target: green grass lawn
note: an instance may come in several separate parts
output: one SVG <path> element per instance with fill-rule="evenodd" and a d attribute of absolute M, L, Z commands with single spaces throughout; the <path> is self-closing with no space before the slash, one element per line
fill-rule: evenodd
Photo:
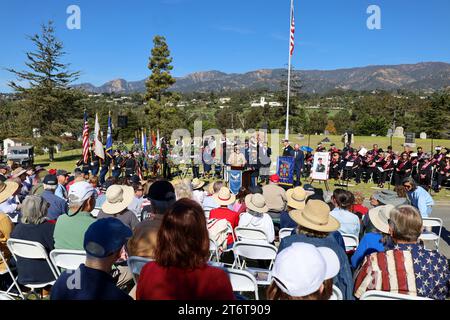
<path fill-rule="evenodd" d="M 48 154 L 44 155 L 36 156 L 35 160 L 35 164 L 46 165 L 47 168 L 62 169 L 72 172 L 76 166 L 76 162 L 81 158 L 82 149 L 76 149 L 65 151 L 55 155 L 55 162 L 49 162 Z M 374 143 L 376 143 L 384 150 L 389 144 L 391 140 L 387 137 L 366 137 L 356 136 L 354 145 L 357 146 L 363 145 L 369 150 Z M 327 137 L 339 147 L 342 148 L 341 136 L 329 136 L 311 135 L 309 141 L 309 145 L 314 148 L 317 146 L 317 143 Z M 368 197 L 377 190 L 376 185 L 374 184 L 365 184 L 364 183 L 353 187 L 349 187 L 349 190 L 354 191 L 361 191 Z M 438 201 L 450 201 L 450 190 L 443 190 L 438 194 L 433 193 L 433 197 Z M 431 144 L 431 139 L 424 140 L 416 139 L 417 146 L 422 146 L 426 152 L 430 152 Z M 302 140 L 296 135 L 290 135 L 290 140 L 294 143 L 298 143 L 301 145 L 308 145 L 308 138 L 307 134 Z M 402 144 L 405 139 L 393 138 L 393 144 L 394 150 L 398 151 L 403 150 Z M 450 146 L 450 140 L 434 140 L 432 145 Z M 334 181 L 329 180 L 329 185 L 331 190 L 335 190 Z M 323 183 L 314 182 L 312 185 L 325 188 Z M 280 141 L 280 151 L 283 149 Z M 275 163 L 275 156 L 273 159 L 273 163 Z M 281 134 L 280 139 L 283 137 Z"/>

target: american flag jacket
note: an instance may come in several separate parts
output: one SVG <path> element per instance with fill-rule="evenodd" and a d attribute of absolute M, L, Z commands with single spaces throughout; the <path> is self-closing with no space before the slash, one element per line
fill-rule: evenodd
<path fill-rule="evenodd" d="M 360 298 L 366 291 L 373 290 L 377 290 L 410 295 L 426 297 L 437 300 L 443 300 L 449 295 L 450 279 L 450 273 L 447 259 L 436 251 L 432 251 L 426 250 L 421 244 L 396 244 L 393 250 L 389 250 L 385 252 L 372 253 L 371 255 L 366 256 L 361 266 L 356 272 L 354 276 L 355 280 L 354 293 L 355 297 Z"/>

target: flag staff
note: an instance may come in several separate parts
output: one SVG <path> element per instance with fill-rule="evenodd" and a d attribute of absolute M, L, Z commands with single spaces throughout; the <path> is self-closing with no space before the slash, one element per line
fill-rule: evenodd
<path fill-rule="evenodd" d="M 294 48 L 294 35 L 295 31 L 294 14 L 294 0 L 291 0 L 290 21 L 290 30 L 289 35 L 290 33 L 289 42 L 289 50 L 288 71 L 287 96 L 286 122 L 285 135 L 285 139 L 289 139 L 289 118 L 290 96 L 290 91 L 291 69 L 291 60 Z"/>

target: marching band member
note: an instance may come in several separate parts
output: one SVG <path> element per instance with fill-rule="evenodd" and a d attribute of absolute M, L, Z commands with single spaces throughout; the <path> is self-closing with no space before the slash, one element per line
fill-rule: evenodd
<path fill-rule="evenodd" d="M 409 159 L 409 155 L 407 152 L 403 152 L 401 155 L 399 160 L 395 168 L 394 173 L 394 181 L 396 186 L 401 185 L 404 178 L 410 176 L 412 169 L 412 165 Z"/>
<path fill-rule="evenodd" d="M 445 158 L 440 162 L 436 169 L 437 175 L 437 184 L 435 190 L 437 193 L 441 190 L 442 185 L 448 181 L 450 176 L 450 154 L 446 154 Z"/>
<path fill-rule="evenodd" d="M 418 179 L 419 185 L 423 187 L 426 191 L 430 188 L 431 184 L 432 173 L 433 167 L 431 157 L 426 154 L 422 156 L 422 161 L 419 162 L 418 173 Z"/>
<path fill-rule="evenodd" d="M 378 162 L 378 171 L 380 172 L 379 176 L 378 187 L 383 188 L 385 183 L 387 179 L 392 173 L 394 169 L 394 166 L 393 157 L 391 154 L 387 153 L 387 155 L 382 160 Z"/>

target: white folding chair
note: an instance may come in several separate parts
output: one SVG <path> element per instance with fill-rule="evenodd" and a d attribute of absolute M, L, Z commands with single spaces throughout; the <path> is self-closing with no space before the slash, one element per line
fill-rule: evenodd
<path fill-rule="evenodd" d="M 343 300 L 343 295 L 341 290 L 335 285 L 333 285 L 332 290 L 332 294 L 329 300 Z"/>
<path fill-rule="evenodd" d="M 350 251 L 354 250 L 358 247 L 359 243 L 359 240 L 357 236 L 350 234 L 341 234 L 343 238 L 346 249 L 346 251 Z"/>
<path fill-rule="evenodd" d="M 258 287 L 257 281 L 253 275 L 249 272 L 244 270 L 240 270 L 229 268 L 223 268 L 224 271 L 226 271 L 230 279 L 231 284 L 234 292 L 254 292 L 255 296 L 255 300 L 259 300 Z"/>
<path fill-rule="evenodd" d="M 16 300 L 13 297 L 3 292 L 0 292 L 0 301 L 11 300 Z"/>
<path fill-rule="evenodd" d="M 153 259 L 149 258 L 142 257 L 136 256 L 129 256 L 127 262 L 129 268 L 132 274 L 133 280 L 135 284 L 137 284 L 137 280 L 136 276 L 139 276 L 142 269 L 148 262 L 154 261 Z"/>
<path fill-rule="evenodd" d="M 19 296 L 23 299 L 25 298 L 24 297 L 17 282 L 17 275 L 15 278 L 14 275 L 11 269 L 8 264 L 1 251 L 0 252 L 0 262 L 3 262 L 4 267 L 5 265 L 5 270 L 0 270 L 0 276 L 2 276 L 8 273 L 10 276 L 13 282 L 6 291 L 0 291 L 0 294 L 9 295 Z M 14 286 L 15 286 L 18 291 L 18 294 L 12 293 L 11 290 L 12 290 Z"/>
<path fill-rule="evenodd" d="M 271 270 L 275 259 L 277 254 L 277 248 L 273 245 L 266 243 L 257 243 L 245 241 L 236 241 L 233 246 L 233 251 L 235 259 L 233 263 L 232 268 L 236 266 L 241 270 L 245 268 L 246 263 L 245 259 L 260 260 L 270 260 L 271 262 L 269 268 Z M 241 256 L 243 258 L 243 262 L 239 261 Z"/>
<path fill-rule="evenodd" d="M 245 227 L 236 227 L 235 230 L 236 237 L 238 241 L 244 241 L 242 240 L 249 241 L 268 242 L 268 238 L 264 231 L 260 229 Z"/>
<path fill-rule="evenodd" d="M 279 230 L 279 240 L 282 241 L 280 240 L 286 237 L 291 235 L 294 229 L 295 228 L 283 228 Z"/>
<path fill-rule="evenodd" d="M 214 240 L 210 238 L 209 241 L 209 247 L 210 255 L 209 259 L 210 261 L 214 261 L 214 257 L 216 262 L 219 262 L 220 257 L 219 256 L 218 246 Z"/>
<path fill-rule="evenodd" d="M 438 232 L 437 234 L 433 232 L 429 231 L 424 231 L 419 237 L 420 240 L 425 241 L 433 241 L 436 247 L 436 250 L 439 251 L 439 246 L 441 235 L 443 224 L 443 220 L 440 218 L 433 218 L 429 217 L 427 218 L 423 218 L 423 227 L 426 228 L 439 227 Z"/>
<path fill-rule="evenodd" d="M 81 264 L 85 263 L 86 257 L 86 252 L 82 250 L 73 250 L 59 249 L 55 249 L 50 252 L 50 259 L 55 267 L 56 271 L 60 276 L 62 269 L 69 270 L 76 270 Z"/>
<path fill-rule="evenodd" d="M 44 283 L 22 284 L 25 286 L 33 290 L 36 289 L 41 289 L 49 285 L 53 285 L 58 277 L 58 275 L 43 245 L 38 242 L 16 239 L 11 238 L 7 240 L 7 245 L 17 264 L 19 264 L 17 257 L 20 257 L 26 259 L 45 260 L 47 263 L 55 279 L 51 281 Z M 23 295 L 22 291 L 21 293 L 22 297 Z"/>
<path fill-rule="evenodd" d="M 369 290 L 371 291 L 366 291 L 360 298 L 360 300 L 434 300 L 429 298 L 395 293 L 387 292 L 375 290 Z"/>

